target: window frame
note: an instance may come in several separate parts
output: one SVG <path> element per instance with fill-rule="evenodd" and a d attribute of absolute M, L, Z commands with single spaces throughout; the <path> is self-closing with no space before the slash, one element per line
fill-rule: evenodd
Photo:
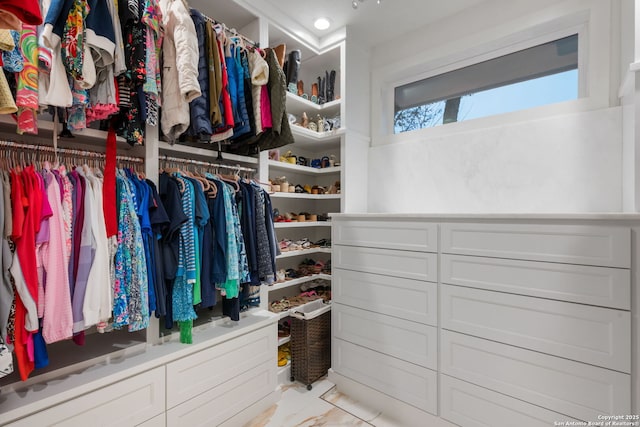
<path fill-rule="evenodd" d="M 550 115 L 587 110 L 593 104 L 590 91 L 592 84 L 589 67 L 591 48 L 590 44 L 589 21 L 592 16 L 593 9 L 586 9 L 526 28 L 508 35 L 447 55 L 421 60 L 417 59 L 402 69 L 393 71 L 389 68 L 373 75 L 372 82 L 374 88 L 379 83 L 381 91 L 378 105 L 373 106 L 373 117 L 377 116 L 381 119 L 373 130 L 372 146 L 376 146 L 399 142 L 416 137 L 441 136 L 454 132 L 462 132 L 481 128 L 497 126 L 532 118 L 545 117 Z M 578 95 L 577 99 L 463 121 L 408 132 L 394 133 L 394 115 L 395 88 L 417 81 L 465 67 L 569 36 L 578 34 Z"/>
<path fill-rule="evenodd" d="M 459 68 L 424 79 L 415 80 L 406 85 L 394 86 L 394 133 L 404 133 L 437 126 L 533 108 L 580 98 L 579 87 L 580 72 L 578 67 L 580 42 L 578 32 L 565 37 L 555 39 L 550 42 L 539 44 L 465 67 Z M 447 110 L 458 102 L 462 109 L 463 99 L 467 96 L 505 88 L 555 76 L 568 72 L 574 72 L 572 88 L 575 92 L 573 96 L 560 100 L 540 99 L 541 104 L 530 106 L 513 104 L 511 109 L 493 113 L 487 112 L 479 116 L 468 119 L 460 116 L 458 111 L 447 121 Z M 443 102 L 443 116 L 421 127 L 411 129 L 399 128 L 396 121 L 398 113 L 416 108 L 439 105 Z M 567 58 L 557 52 L 559 44 L 564 42 L 571 43 L 571 56 Z M 500 100 L 510 104 L 516 102 L 515 98 L 505 94 L 505 98 Z M 539 89 L 543 90 L 545 85 L 540 85 Z M 482 105 L 478 103 L 477 108 L 482 109 Z M 503 67 L 511 71 L 505 72 Z M 512 55 L 518 55 L 516 60 Z"/>

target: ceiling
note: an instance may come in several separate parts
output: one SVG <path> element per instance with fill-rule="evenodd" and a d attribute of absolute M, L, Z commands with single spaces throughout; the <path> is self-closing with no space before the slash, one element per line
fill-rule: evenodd
<path fill-rule="evenodd" d="M 380 5 L 376 4 L 376 0 L 364 0 L 355 11 L 351 5 L 351 0 L 270 0 L 273 6 L 299 23 L 309 31 L 320 38 L 333 30 L 349 25 L 350 34 L 361 41 L 373 46 L 385 41 L 390 40 L 456 13 L 482 2 L 482 0 L 382 0 Z M 320 17 L 328 17 L 332 22 L 331 29 L 323 31 L 317 30 L 313 27 L 313 22 Z"/>
<path fill-rule="evenodd" d="M 263 0 L 262 4 L 268 4 L 269 14 L 274 19 L 283 14 L 287 21 L 294 21 L 310 33 L 319 38 L 348 25 L 349 35 L 371 46 L 393 39 L 476 5 L 486 0 L 381 0 L 381 4 L 376 4 L 376 0 L 366 0 L 360 4 L 357 10 L 352 9 L 351 0 Z M 255 16 L 234 2 L 227 0 L 189 0 L 189 5 L 222 22 L 240 29 L 255 19 Z M 314 28 L 313 22 L 320 17 L 328 17 L 332 23 L 331 29 L 321 31 Z M 247 1 L 248 5 L 259 2 Z"/>

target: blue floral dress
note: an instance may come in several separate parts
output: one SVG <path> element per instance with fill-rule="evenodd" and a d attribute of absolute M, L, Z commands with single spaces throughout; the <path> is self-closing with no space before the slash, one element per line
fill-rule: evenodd
<path fill-rule="evenodd" d="M 115 281 L 113 286 L 114 304 L 113 308 L 114 318 L 113 328 L 121 328 L 128 325 L 129 332 L 136 331 L 147 328 L 149 323 L 148 296 L 148 273 L 146 267 L 146 260 L 140 225 L 137 216 L 135 202 L 131 184 L 122 171 L 117 173 L 117 192 L 119 204 L 118 217 L 118 245 L 115 256 Z"/>

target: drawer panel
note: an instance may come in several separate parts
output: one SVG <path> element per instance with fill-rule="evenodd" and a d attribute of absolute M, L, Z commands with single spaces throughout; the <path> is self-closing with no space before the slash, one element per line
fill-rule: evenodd
<path fill-rule="evenodd" d="M 334 302 L 385 314 L 392 316 L 435 326 L 437 325 L 437 284 L 415 280 L 390 277 L 339 269 L 334 267 L 332 278 L 332 296 Z"/>
<path fill-rule="evenodd" d="M 334 337 L 413 363 L 433 370 L 437 370 L 437 343 L 438 337 L 437 328 L 388 316 L 354 308 L 334 303 L 332 307 L 332 328 Z"/>
<path fill-rule="evenodd" d="M 505 343 L 620 371 L 630 373 L 631 355 L 630 337 L 631 333 L 631 321 L 629 312 L 618 310 L 495 292 L 448 285 L 441 285 L 441 322 L 443 328 Z"/>
<path fill-rule="evenodd" d="M 617 372 L 478 338 L 442 330 L 441 335 L 441 372 L 445 374 L 513 397 L 581 420 L 596 420 L 598 415 L 609 414 L 630 414 L 630 375 Z"/>
<path fill-rule="evenodd" d="M 145 422 L 165 411 L 165 384 L 164 367 L 159 367 L 152 370 L 121 381 L 29 416 L 8 425 L 29 427 L 38 426 L 47 426 L 84 427 L 95 424 L 98 420 L 100 425 L 107 426 L 137 425 Z"/>
<path fill-rule="evenodd" d="M 332 339 L 332 369 L 340 374 L 392 397 L 430 413 L 437 415 L 437 372 L 371 350 L 339 339 Z"/>
<path fill-rule="evenodd" d="M 171 409 L 167 413 L 167 427 L 188 426 L 192 427 L 199 426 L 206 427 L 218 425 L 242 411 L 274 391 L 277 385 L 276 380 L 276 362 L 270 360 L 236 375 L 228 381 Z M 226 366 L 219 366 L 219 370 L 224 370 Z"/>
<path fill-rule="evenodd" d="M 441 417 L 458 425 L 468 427 L 546 427 L 553 426 L 555 421 L 577 420 L 539 407 L 522 401 L 445 375 L 440 376 Z"/>
<path fill-rule="evenodd" d="M 167 364 L 167 407 L 170 408 L 204 393 L 217 386 L 268 360 L 276 367 L 276 326 L 272 325 L 228 341 L 179 360 Z"/>
<path fill-rule="evenodd" d="M 395 249 L 426 252 L 437 252 L 437 224 L 422 222 L 404 221 L 397 219 L 387 221 L 333 221 L 333 243 L 340 245 Z"/>
<path fill-rule="evenodd" d="M 512 224 L 482 224 L 450 223 L 441 225 L 441 240 L 443 253 L 529 260 L 626 268 L 630 268 L 630 229 L 622 227 L 560 225 Z"/>
<path fill-rule="evenodd" d="M 630 309 L 630 271 L 626 269 L 599 267 L 541 262 L 454 255 L 442 255 L 441 260 L 442 265 L 441 276 L 443 283 L 539 297 L 628 310 Z"/>
<path fill-rule="evenodd" d="M 333 246 L 332 262 L 334 267 L 349 270 L 427 281 L 437 282 L 437 254 L 370 248 L 362 248 L 347 246 Z"/>
<path fill-rule="evenodd" d="M 166 427 L 166 416 L 164 413 L 161 415 L 157 416 L 138 425 L 140 427 Z"/>

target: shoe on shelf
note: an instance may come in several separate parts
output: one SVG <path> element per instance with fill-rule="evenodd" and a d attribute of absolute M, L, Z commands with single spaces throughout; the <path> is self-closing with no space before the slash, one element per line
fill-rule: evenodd
<path fill-rule="evenodd" d="M 331 240 L 329 239 L 323 238 L 318 241 L 313 243 L 316 247 L 323 248 L 330 248 L 331 246 Z"/>

